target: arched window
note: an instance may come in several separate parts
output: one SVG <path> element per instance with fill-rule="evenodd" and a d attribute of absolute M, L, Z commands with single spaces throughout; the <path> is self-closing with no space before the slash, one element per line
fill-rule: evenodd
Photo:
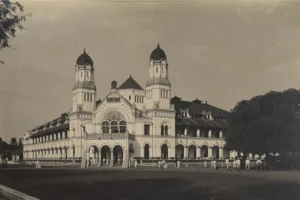
<path fill-rule="evenodd" d="M 126 122 L 125 121 L 121 121 L 120 124 L 120 133 L 125 133 L 126 131 Z"/>
<path fill-rule="evenodd" d="M 158 67 L 156 67 L 156 73 L 158 73 Z"/>
<path fill-rule="evenodd" d="M 165 135 L 168 135 L 168 126 L 167 125 L 164 127 L 165 131 Z"/>
<path fill-rule="evenodd" d="M 117 123 L 118 122 L 114 121 L 112 122 L 111 123 L 111 132 L 114 133 L 118 133 L 119 132 L 118 129 Z"/>
<path fill-rule="evenodd" d="M 109 133 L 109 123 L 106 121 L 102 123 L 102 127 L 103 133 Z"/>
<path fill-rule="evenodd" d="M 161 135 L 164 135 L 164 127 L 165 126 L 161 125 Z"/>

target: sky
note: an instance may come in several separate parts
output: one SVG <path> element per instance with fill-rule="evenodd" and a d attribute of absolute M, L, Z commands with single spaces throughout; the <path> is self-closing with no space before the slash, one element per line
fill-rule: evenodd
<path fill-rule="evenodd" d="M 168 58 L 170 80 L 172 84 L 172 96 L 176 95 L 188 101 L 196 98 L 226 110 L 232 109 L 238 101 L 262 94 L 271 90 L 300 89 L 300 2 L 271 1 L 234 1 L 146 2 L 125 2 L 73 1 L 69 0 L 61 1 L 21 0 L 26 12 L 35 13 L 24 24 L 26 31 L 17 32 L 17 37 L 9 41 L 15 49 L 5 49 L 0 52 L 0 59 L 6 62 L 0 66 L 0 137 L 8 141 L 12 137 L 21 138 L 26 131 L 58 117 L 64 112 L 69 111 L 72 105 L 72 88 L 75 78 L 75 68 L 76 60 L 85 47 L 94 62 L 98 98 L 104 98 L 110 90 L 110 82 L 115 79 L 119 85 L 132 74 L 133 78 L 144 87 L 148 77 L 148 64 L 150 55 L 159 41 Z"/>

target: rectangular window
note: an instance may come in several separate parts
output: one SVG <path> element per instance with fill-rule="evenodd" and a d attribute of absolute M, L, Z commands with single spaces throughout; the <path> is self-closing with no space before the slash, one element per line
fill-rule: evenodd
<path fill-rule="evenodd" d="M 93 101 L 93 97 L 92 99 L 93 95 L 91 95 L 90 100 Z"/>
<path fill-rule="evenodd" d="M 129 95 L 129 101 L 131 101 L 131 95 Z"/>
<path fill-rule="evenodd" d="M 150 135 L 150 125 L 144 125 L 144 135 Z"/>
<path fill-rule="evenodd" d="M 158 73 L 158 67 L 156 67 L 156 73 Z"/>
<path fill-rule="evenodd" d="M 86 101 L 86 94 L 84 94 L 84 101 Z"/>

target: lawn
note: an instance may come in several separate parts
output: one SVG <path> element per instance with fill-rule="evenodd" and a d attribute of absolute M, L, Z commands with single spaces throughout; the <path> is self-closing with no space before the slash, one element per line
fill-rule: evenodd
<path fill-rule="evenodd" d="M 286 178 L 280 179 L 271 178 L 266 172 L 260 175 L 256 172 L 229 172 L 197 171 L 141 170 L 93 170 L 87 169 L 83 170 L 77 169 L 11 169 L 0 170 L 0 184 L 7 186 L 43 200 L 89 200 L 94 199 L 119 200 L 136 199 L 140 200 L 181 199 L 220 200 L 248 200 L 283 200 L 287 199 L 292 200 L 296 200 L 300 199 L 300 186 L 299 182 L 290 180 Z"/>

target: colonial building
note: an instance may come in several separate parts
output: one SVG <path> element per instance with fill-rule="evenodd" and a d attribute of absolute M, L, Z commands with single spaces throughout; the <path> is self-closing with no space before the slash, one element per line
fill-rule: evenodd
<path fill-rule="evenodd" d="M 152 51 L 148 65 L 148 71 L 149 77 L 144 88 L 134 80 L 131 75 L 118 87 L 117 82 L 112 80 L 110 91 L 103 100 L 97 100 L 97 94 L 94 62 L 85 51 L 77 59 L 75 68 L 72 103 L 71 111 L 64 113 L 59 117 L 27 132 L 24 136 L 24 159 L 28 161 L 34 160 L 55 161 L 77 161 L 91 159 L 96 163 L 103 164 L 115 165 L 130 158 L 134 158 L 142 161 L 163 159 L 167 161 L 178 160 L 200 161 L 207 159 L 222 159 L 235 156 L 223 150 L 224 144 L 223 134 L 228 125 L 226 121 L 230 112 L 218 108 L 196 99 L 190 102 L 176 96 L 171 99 L 171 81 L 168 73 L 169 69 L 167 56 L 158 43 L 157 48 Z"/>

